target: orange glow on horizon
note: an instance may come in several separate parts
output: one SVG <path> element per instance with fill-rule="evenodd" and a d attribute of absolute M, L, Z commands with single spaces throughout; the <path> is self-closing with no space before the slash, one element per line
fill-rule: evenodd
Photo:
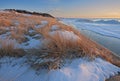
<path fill-rule="evenodd" d="M 105 15 L 95 14 L 95 15 L 79 15 L 79 14 L 76 15 L 76 14 L 75 15 L 74 14 L 73 15 L 63 15 L 63 16 L 59 16 L 58 15 L 56 17 L 65 17 L 65 18 L 120 18 L 120 14 L 105 14 Z M 62 15 L 62 14 L 61 14 Z M 74 16 L 73 16 L 74 15 Z"/>

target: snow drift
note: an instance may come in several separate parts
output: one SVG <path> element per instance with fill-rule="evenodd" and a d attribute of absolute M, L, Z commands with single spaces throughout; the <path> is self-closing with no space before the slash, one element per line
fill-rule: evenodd
<path fill-rule="evenodd" d="M 17 81 L 104 81 L 111 76 L 113 76 L 119 72 L 120 72 L 120 68 L 117 67 L 108 62 L 107 62 L 100 58 L 96 58 L 95 60 L 91 61 L 90 61 L 86 58 L 74 59 L 73 61 L 67 60 L 66 61 L 65 65 L 60 69 L 53 70 L 47 71 L 46 69 L 42 69 L 38 71 L 33 70 L 30 66 L 24 63 L 25 62 L 25 58 L 19 59 L 5 57 L 1 59 L 0 60 L 1 65 L 0 72 L 0 81 L 10 81 L 8 80 Z"/>

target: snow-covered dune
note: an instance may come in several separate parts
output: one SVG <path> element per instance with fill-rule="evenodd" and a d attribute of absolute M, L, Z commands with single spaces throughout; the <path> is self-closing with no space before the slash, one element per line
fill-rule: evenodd
<path fill-rule="evenodd" d="M 120 68 L 117 67 L 108 62 L 107 62 L 100 58 L 96 58 L 95 60 L 91 61 L 90 61 L 86 58 L 74 59 L 76 60 L 70 61 L 67 60 L 67 61 L 64 66 L 60 69 L 52 70 L 48 71 L 44 69 L 42 69 L 38 71 L 33 70 L 30 66 L 25 63 L 24 64 L 25 60 L 24 58 L 20 59 L 18 59 L 5 57 L 1 59 L 0 60 L 1 65 L 0 72 L 0 81 L 104 81 L 111 76 L 113 76 L 119 72 L 120 72 Z"/>
<path fill-rule="evenodd" d="M 112 76 L 117 75 L 120 71 L 120 60 L 112 52 L 96 43 L 95 42 L 90 40 L 81 34 L 79 31 L 72 27 L 61 23 L 54 18 L 31 15 L 28 16 L 28 14 L 24 15 L 21 13 L 15 13 L 14 11 L 7 13 L 5 11 L 0 13 L 0 81 L 104 81 Z M 66 20 L 63 19 L 64 22 L 68 24 L 75 25 L 79 28 L 81 29 L 85 29 L 96 32 L 95 31 L 99 28 L 99 33 L 107 35 L 112 32 L 112 36 L 119 38 L 119 30 L 115 30 L 115 31 L 112 30 L 108 31 L 109 29 L 99 26 L 101 27 L 96 27 L 97 25 L 96 23 L 92 24 L 90 24 L 94 22 L 90 20 L 82 20 L 76 21 L 76 19 L 68 20 L 70 19 Z M 106 26 L 109 24 L 103 24 L 102 25 Z M 89 28 L 89 26 L 91 27 L 92 25 L 93 29 Z M 81 21 L 82 23 L 77 23 Z M 83 23 L 85 22 L 90 22 L 88 23 Z"/>

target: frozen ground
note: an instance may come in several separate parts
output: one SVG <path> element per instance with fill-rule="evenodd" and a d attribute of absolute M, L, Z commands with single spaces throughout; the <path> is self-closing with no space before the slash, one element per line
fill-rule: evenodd
<path fill-rule="evenodd" d="M 120 68 L 117 67 L 99 58 L 94 59 L 96 60 L 90 61 L 85 58 L 75 59 L 72 61 L 67 61 L 63 67 L 61 69 L 48 71 L 44 69 L 41 69 L 39 72 L 34 70 L 28 65 L 25 62 L 25 58 L 22 58 L 18 59 L 5 57 L 1 59 L 0 60 L 0 81 L 105 81 L 105 79 L 118 73 L 119 71 L 120 73 Z"/>
<path fill-rule="evenodd" d="M 77 19 L 71 18 L 67 18 L 65 19 L 61 19 L 61 22 L 67 24 L 67 25 L 71 25 L 78 28 L 78 29 L 83 30 L 88 30 L 102 35 L 110 37 L 119 38 L 120 40 L 120 19 L 79 19 L 75 18 Z"/>

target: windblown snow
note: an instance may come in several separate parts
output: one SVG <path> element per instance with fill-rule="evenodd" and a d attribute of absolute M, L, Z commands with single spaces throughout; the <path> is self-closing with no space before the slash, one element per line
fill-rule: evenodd
<path fill-rule="evenodd" d="M 0 81 L 105 81 L 105 79 L 109 78 L 109 77 L 114 75 L 120 72 L 120 68 L 117 67 L 108 62 L 107 62 L 100 58 L 96 58 L 95 60 L 91 61 L 87 60 L 87 58 L 83 58 L 75 59 L 72 61 L 67 61 L 64 66 L 60 69 L 52 70 L 48 71 L 44 69 L 39 70 L 41 71 L 36 71 L 31 68 L 30 67 L 30 66 L 25 63 L 25 58 L 22 58 L 18 59 L 5 57 L 1 59 L 0 60 L 0 66 L 1 64 L 0 71 Z"/>

